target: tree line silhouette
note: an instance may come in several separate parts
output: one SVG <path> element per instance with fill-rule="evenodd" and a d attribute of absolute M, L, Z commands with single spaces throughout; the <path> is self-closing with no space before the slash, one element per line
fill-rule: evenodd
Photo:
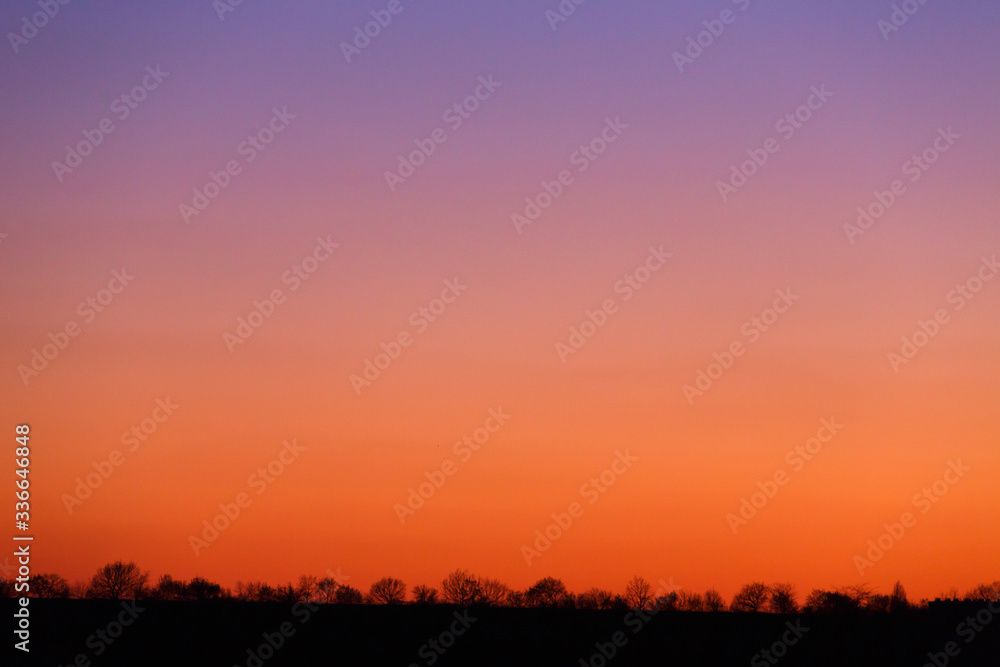
<path fill-rule="evenodd" d="M 424 585 L 414 586 L 409 592 L 405 583 L 397 578 L 385 577 L 373 582 L 366 593 L 332 577 L 300 576 L 298 583 L 273 587 L 265 582 L 238 582 L 233 590 L 199 577 L 184 581 L 165 574 L 152 586 L 148 575 L 134 562 L 117 561 L 103 566 L 88 581 L 71 585 L 60 575 L 48 573 L 31 576 L 29 598 L 141 599 L 175 601 L 232 600 L 260 602 L 391 605 L 395 604 L 530 607 L 603 610 L 648 609 L 700 612 L 839 613 L 848 612 L 897 613 L 926 606 L 927 600 L 911 604 L 901 583 L 897 582 L 889 595 L 878 593 L 869 585 L 852 585 L 833 590 L 813 589 L 800 605 L 793 584 L 753 582 L 741 587 L 728 604 L 717 590 L 710 589 L 702 593 L 681 589 L 655 595 L 652 584 L 636 575 L 626 584 L 623 594 L 593 587 L 577 594 L 568 591 L 560 579 L 546 576 L 524 590 L 513 589 L 499 580 L 477 576 L 464 569 L 456 569 L 444 578 L 439 589 Z M 1000 581 L 975 586 L 964 595 L 965 600 L 1000 601 Z M 0 597 L 21 597 L 13 580 L 0 579 Z M 941 596 L 947 599 L 960 598 L 956 589 Z"/>

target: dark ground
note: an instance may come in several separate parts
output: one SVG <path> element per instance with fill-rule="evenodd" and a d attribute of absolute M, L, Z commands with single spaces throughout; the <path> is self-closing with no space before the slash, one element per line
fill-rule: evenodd
<path fill-rule="evenodd" d="M 464 623 L 457 621 L 466 610 L 445 605 L 425 606 L 293 606 L 274 603 L 141 601 L 132 613 L 128 603 L 88 600 L 31 600 L 31 654 L 13 650 L 16 600 L 1 600 L 5 642 L 3 665 L 70 665 L 201 666 L 350 665 L 407 667 L 411 665 L 447 667 L 451 665 L 579 666 L 581 659 L 595 667 L 635 665 L 706 665 L 913 666 L 934 665 L 927 653 L 937 653 L 937 665 L 1000 665 L 1000 615 L 980 632 L 959 634 L 957 627 L 968 615 L 968 610 L 917 612 L 900 615 L 797 615 L 661 612 L 640 627 L 640 618 L 621 611 L 492 608 L 470 609 Z M 779 641 L 796 622 L 808 631 L 780 658 L 766 659 L 758 653 Z M 601 643 L 609 654 L 615 632 L 621 632 L 614 656 L 605 662 L 594 644 Z M 953 641 L 961 653 L 945 662 L 946 643 Z M 432 640 L 451 646 L 438 652 L 428 643 Z M 449 642 L 450 627 L 464 632 Z M 264 634 L 281 647 L 271 652 Z M 118 620 L 130 621 L 119 633 Z M 285 636 L 278 639 L 284 622 Z"/>

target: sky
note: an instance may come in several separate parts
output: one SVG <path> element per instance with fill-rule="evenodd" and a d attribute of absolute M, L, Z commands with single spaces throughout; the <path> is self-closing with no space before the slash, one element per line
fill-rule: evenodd
<path fill-rule="evenodd" d="M 155 576 L 282 582 L 335 571 L 362 590 L 382 575 L 433 586 L 459 566 L 520 588 L 552 575 L 577 592 L 594 585 L 621 591 L 632 575 L 730 595 L 743 583 L 791 581 L 800 591 L 866 583 L 886 593 L 898 579 L 919 599 L 997 579 L 998 447 L 998 203 L 1000 8 L 990 3 L 829 2 L 559 3 L 419 2 L 95 2 L 63 4 L 49 17 L 40 3 L 17 0 L 1 7 L 0 277 L 0 422 L 30 425 L 33 567 L 82 581 L 109 560 L 134 560 Z"/>

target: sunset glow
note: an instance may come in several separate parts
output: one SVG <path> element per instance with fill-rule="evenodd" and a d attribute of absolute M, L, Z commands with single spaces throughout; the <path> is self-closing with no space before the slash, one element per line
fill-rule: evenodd
<path fill-rule="evenodd" d="M 1000 13 L 992 3 L 927 3 L 888 33 L 892 3 L 584 3 L 559 21 L 556 0 L 539 3 L 241 3 L 220 14 L 212 3 L 122 3 L 72 3 L 2 57 L 0 274 L 4 284 L 0 348 L 3 423 L 31 425 L 34 570 L 84 582 L 105 562 L 130 559 L 157 576 L 282 583 L 338 571 L 362 591 L 383 575 L 435 587 L 456 567 L 523 589 L 544 576 L 559 577 L 572 592 L 597 586 L 620 592 L 633 575 L 730 596 L 747 581 L 793 582 L 799 592 L 865 583 L 886 594 L 900 580 L 914 600 L 998 579 L 1000 284 L 998 209 Z M 37 5 L 17 1 L 0 8 L 0 26 L 15 33 Z M 360 48 L 357 34 L 385 10 L 392 19 Z M 688 38 L 708 30 L 712 43 L 690 51 Z"/>

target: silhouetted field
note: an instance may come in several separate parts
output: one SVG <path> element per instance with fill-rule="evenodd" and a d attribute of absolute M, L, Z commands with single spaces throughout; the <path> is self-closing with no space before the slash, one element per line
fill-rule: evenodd
<path fill-rule="evenodd" d="M 14 664 L 63 665 L 242 665 L 253 667 L 280 665 L 389 665 L 399 667 L 465 665 L 570 666 L 589 665 L 707 665 L 914 666 L 931 664 L 928 652 L 938 654 L 938 667 L 944 663 L 947 642 L 954 642 L 961 652 L 946 663 L 956 665 L 1000 665 L 1000 622 L 988 624 L 980 632 L 959 634 L 956 629 L 970 615 L 968 609 L 917 611 L 897 615 L 765 614 L 661 612 L 644 621 L 635 611 L 516 608 L 463 608 L 446 605 L 295 605 L 233 601 L 187 602 L 38 599 L 31 601 L 31 656 L 6 647 L 4 652 L 16 655 Z M 2 600 L 3 616 L 9 623 L 17 601 Z M 784 638 L 796 642 L 775 648 Z M 760 651 L 774 650 L 768 660 Z"/>

